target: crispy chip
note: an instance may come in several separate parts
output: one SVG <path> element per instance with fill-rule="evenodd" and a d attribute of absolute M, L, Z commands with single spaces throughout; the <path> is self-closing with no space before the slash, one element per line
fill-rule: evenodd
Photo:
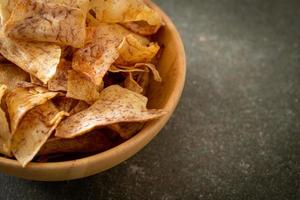
<path fill-rule="evenodd" d="M 57 68 L 56 74 L 49 80 L 48 85 L 48 89 L 52 91 L 67 91 L 67 87 L 68 71 L 72 69 L 71 63 L 70 62 L 63 59 L 62 59 L 59 64 Z"/>
<path fill-rule="evenodd" d="M 68 77 L 67 89 L 67 93 L 66 95 L 67 97 L 75 99 L 84 101 L 90 104 L 97 100 L 99 97 L 99 87 L 97 86 L 92 82 L 88 79 L 84 75 L 73 70 L 69 70 Z"/>
<path fill-rule="evenodd" d="M 10 17 L 7 22 L 5 26 L 5 32 L 8 36 L 16 39 L 20 39 L 29 41 L 48 42 L 54 42 L 61 45 L 69 45 L 78 48 L 84 46 L 85 36 L 85 19 L 86 13 L 82 10 L 77 8 L 66 6 L 61 4 L 49 3 L 43 1 L 29 0 L 23 0 L 18 2 L 18 3 L 13 10 Z"/>
<path fill-rule="evenodd" d="M 16 88 L 18 82 L 25 81 L 29 79 L 29 78 L 28 74 L 14 64 L 0 64 L 0 84 L 3 84 L 7 86 L 9 91 Z"/>
<path fill-rule="evenodd" d="M 8 0 L 1 0 L 0 5 L 0 27 L 2 27 L 5 23 L 9 17 L 10 14 L 8 10 L 7 9 Z"/>
<path fill-rule="evenodd" d="M 64 111 L 69 113 L 70 111 L 74 109 L 74 107 L 78 105 L 78 101 L 74 99 L 65 97 L 66 96 L 59 96 L 57 97 L 52 100 L 59 111 Z"/>
<path fill-rule="evenodd" d="M 9 129 L 9 125 L 7 120 L 5 112 L 0 108 L 0 122 L 1 126 L 0 133 L 0 153 L 5 155 L 7 156 L 11 156 L 10 146 L 11 144 L 11 134 Z M 5 85 L 0 84 L 0 104 L 2 99 L 7 89 L 7 86 Z"/>
<path fill-rule="evenodd" d="M 89 6 L 89 0 L 35 0 L 39 2 L 40 2 L 56 4 L 59 4 L 70 7 L 82 9 L 85 14 L 88 10 Z"/>
<path fill-rule="evenodd" d="M 144 124 L 143 122 L 134 122 L 132 123 L 123 123 L 113 124 L 109 126 L 108 127 L 119 134 L 122 138 L 127 139 L 131 138 L 131 137 L 143 128 Z"/>
<path fill-rule="evenodd" d="M 0 52 L 4 57 L 17 65 L 25 71 L 33 75 L 46 84 L 54 75 L 56 72 L 57 65 L 58 65 L 61 53 L 61 50 L 59 46 L 53 44 L 43 43 L 32 43 L 14 40 L 7 37 L 0 36 Z"/>
<path fill-rule="evenodd" d="M 47 84 L 45 84 L 39 80 L 39 79 L 34 76 L 30 74 L 30 82 L 35 85 L 47 87 Z"/>
<path fill-rule="evenodd" d="M 107 149 L 111 147 L 112 143 L 103 131 L 97 130 L 96 130 L 92 132 L 81 136 L 69 139 L 60 138 L 54 137 L 55 138 L 50 138 L 41 149 L 38 154 L 39 155 L 45 155 L 63 153 L 80 153 L 95 152 L 99 152 Z"/>
<path fill-rule="evenodd" d="M 86 109 L 90 106 L 90 105 L 83 101 L 80 101 L 76 104 L 77 105 L 70 110 L 70 115 L 73 115 Z"/>
<path fill-rule="evenodd" d="M 58 124 L 63 118 L 63 117 L 67 115 L 64 111 L 59 112 L 55 105 L 49 101 L 46 103 L 36 107 L 29 111 L 24 117 L 21 122 L 12 139 L 12 151 L 17 160 L 21 163 L 24 168 L 34 157 L 38 152 L 42 146 L 50 136 L 55 129 Z"/>
<path fill-rule="evenodd" d="M 133 78 L 133 77 L 132 73 L 129 73 L 124 82 L 124 86 L 125 88 L 137 93 L 141 94 L 143 93 L 143 89 Z"/>
<path fill-rule="evenodd" d="M 135 21 L 145 21 L 150 25 L 157 26 L 161 26 L 163 22 L 159 14 L 155 11 L 146 5 L 143 0 L 91 0 L 91 8 L 95 11 L 97 19 L 99 19 L 101 22 L 112 23 L 130 22 Z"/>
<path fill-rule="evenodd" d="M 129 73 L 127 72 L 142 72 L 146 71 L 143 69 L 139 69 L 139 68 L 124 66 L 126 67 L 116 65 L 112 65 L 109 69 L 109 72 L 116 73 L 125 72 Z"/>
<path fill-rule="evenodd" d="M 58 94 L 57 92 L 49 92 L 45 89 L 41 87 L 33 87 L 31 88 L 17 88 L 8 93 L 6 97 L 6 102 L 10 119 L 11 132 L 14 134 L 21 120 L 28 111 L 37 106 L 43 104 Z"/>
<path fill-rule="evenodd" d="M 160 27 L 161 26 L 150 25 L 144 21 L 138 21 L 134 22 L 129 22 L 121 23 L 123 26 L 132 31 L 135 33 L 145 36 L 149 36 L 155 34 L 156 34 Z"/>
<path fill-rule="evenodd" d="M 63 121 L 58 127 L 56 131 L 56 136 L 64 138 L 72 138 L 81 135 L 90 131 L 97 127 L 101 127 L 117 123 L 124 122 L 139 122 L 154 119 L 166 114 L 164 111 L 155 109 L 149 110 L 146 107 L 147 102 L 147 98 L 139 94 L 133 92 L 129 90 L 123 88 L 117 85 L 113 85 L 106 88 L 100 93 L 100 98 L 92 106 L 87 109 L 72 116 Z"/>
<path fill-rule="evenodd" d="M 147 45 L 145 45 L 140 42 L 132 35 L 127 35 L 123 40 L 119 47 L 118 46 L 119 57 L 116 61 L 117 64 L 126 65 L 133 65 L 136 63 L 145 63 L 150 62 L 157 53 L 158 52 L 160 47 L 157 43 L 151 43 Z"/>
<path fill-rule="evenodd" d="M 96 27 L 87 27 L 87 39 L 85 47 L 76 51 L 74 54 L 72 65 L 73 69 L 82 73 L 91 79 L 96 85 L 100 85 L 104 76 L 112 64 L 119 56 L 118 52 L 116 48 L 120 45 L 124 37 L 132 33 L 121 26 L 116 24 L 107 24 L 101 23 Z M 149 39 L 136 35 L 132 35 L 142 44 L 149 44 Z"/>

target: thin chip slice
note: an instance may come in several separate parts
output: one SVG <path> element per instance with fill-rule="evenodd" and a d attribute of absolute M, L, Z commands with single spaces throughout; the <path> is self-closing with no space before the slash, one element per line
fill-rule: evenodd
<path fill-rule="evenodd" d="M 80 9 L 66 6 L 59 4 L 52 3 L 48 3 L 43 1 L 29 0 L 23 0 L 18 2 L 18 3 L 13 10 L 10 17 L 6 23 L 5 28 L 5 33 L 10 37 L 17 39 L 25 40 L 29 41 L 48 42 L 53 42 L 62 45 L 67 45 L 72 46 L 78 48 L 84 46 L 85 36 L 85 24 L 86 14 Z"/>
<path fill-rule="evenodd" d="M 0 153 L 3 154 L 7 156 L 11 156 L 10 145 L 11 147 L 11 135 L 8 122 L 6 116 L 5 112 L 0 108 L 0 123 L 1 127 L 0 132 Z M 2 99 L 7 89 L 7 86 L 2 84 L 0 84 L 0 104 Z"/>
<path fill-rule="evenodd" d="M 97 130 L 96 130 L 92 132 L 81 136 L 69 139 L 60 138 L 54 137 L 49 139 L 41 149 L 38 154 L 39 155 L 46 155 L 62 153 L 78 153 L 99 152 L 105 150 L 111 147 L 112 147 L 112 143 L 110 140 L 103 131 Z"/>
<path fill-rule="evenodd" d="M 47 87 L 47 84 L 45 84 L 37 78 L 34 76 L 30 74 L 30 83 L 34 84 L 34 85 Z"/>
<path fill-rule="evenodd" d="M 29 111 L 24 117 L 21 122 L 12 139 L 12 152 L 16 158 L 21 164 L 24 167 L 31 161 L 38 152 L 42 146 L 47 140 L 55 129 L 59 123 L 67 114 L 63 111 L 60 112 L 51 101 L 46 102 L 46 103 L 36 107 Z"/>
<path fill-rule="evenodd" d="M 133 77 L 132 73 L 129 73 L 124 82 L 124 86 L 125 88 L 137 93 L 141 94 L 143 93 L 143 89 L 133 78 Z"/>
<path fill-rule="evenodd" d="M 21 69 L 15 65 L 13 64 L 0 64 L 0 84 L 3 84 L 7 86 L 9 91 L 16 88 L 18 82 L 25 81 L 29 79 L 29 75 Z"/>
<path fill-rule="evenodd" d="M 61 53 L 61 48 L 57 45 L 45 43 L 33 43 L 14 40 L 4 36 L 0 36 L 0 53 L 7 59 L 14 63 L 25 71 L 35 76 L 45 84 L 55 75 L 57 66 L 59 62 Z"/>
<path fill-rule="evenodd" d="M 64 111 L 69 113 L 70 111 L 74 109 L 74 107 L 78 105 L 78 101 L 74 99 L 65 97 L 66 96 L 57 96 L 57 97 L 52 100 L 52 101 L 55 105 L 59 111 Z"/>
<path fill-rule="evenodd" d="M 70 115 L 73 115 L 86 109 L 90 106 L 90 105 L 83 101 L 80 101 L 76 104 L 77 105 L 70 110 Z"/>
<path fill-rule="evenodd" d="M 91 79 L 96 85 L 100 85 L 104 76 L 111 66 L 119 56 L 119 54 L 116 48 L 120 45 L 124 37 L 132 33 L 121 26 L 116 24 L 107 24 L 101 23 L 96 27 L 87 27 L 87 33 L 86 44 L 84 48 L 77 50 L 74 54 L 72 65 L 73 69 L 77 71 L 82 73 Z M 133 35 L 140 43 L 145 45 L 149 43 L 149 39 L 136 35 Z"/>
<path fill-rule="evenodd" d="M 113 85 L 106 88 L 100 93 L 100 97 L 92 106 L 85 110 L 74 115 L 69 117 L 60 124 L 57 129 L 55 134 L 57 137 L 68 138 L 72 138 L 81 135 L 90 131 L 96 128 L 122 122 L 140 122 L 149 120 L 154 119 L 160 117 L 166 113 L 165 111 L 156 109 L 148 110 L 146 107 L 147 102 L 147 98 L 141 95 L 121 87 L 117 85 Z"/>
<path fill-rule="evenodd" d="M 129 73 L 130 72 L 143 72 L 146 70 L 137 68 L 134 67 L 130 67 L 130 68 L 127 66 L 123 68 L 122 66 L 113 65 L 109 68 L 109 72 L 116 73 L 125 72 Z"/>
<path fill-rule="evenodd" d="M 96 101 L 99 97 L 99 87 L 97 86 L 92 82 L 88 79 L 84 75 L 73 70 L 69 70 L 68 77 L 67 88 L 67 92 L 66 96 L 70 98 L 71 98 L 84 101 L 90 104 L 91 104 Z"/>
<path fill-rule="evenodd" d="M 59 93 L 55 92 L 50 92 L 45 89 L 46 88 L 39 87 L 33 87 L 29 88 L 17 88 L 13 90 L 6 95 L 6 102 L 10 119 L 10 123 L 12 135 L 16 131 L 17 127 L 21 120 L 28 111 L 37 106 L 43 104 L 54 97 Z"/>
<path fill-rule="evenodd" d="M 78 8 L 82 10 L 84 12 L 82 13 L 87 13 L 89 6 L 89 0 L 36 0 L 36 1 L 44 3 L 60 4 L 66 6 L 74 8 Z"/>
<path fill-rule="evenodd" d="M 123 123 L 113 124 L 109 126 L 108 127 L 119 134 L 123 139 L 128 139 L 130 138 L 139 131 L 143 128 L 144 124 L 143 122 L 134 122 L 132 123 Z"/>
<path fill-rule="evenodd" d="M 155 11 L 146 5 L 143 0 L 91 0 L 91 8 L 95 11 L 97 19 L 101 21 L 101 22 L 112 23 L 130 22 L 135 21 L 145 21 L 150 25 L 157 26 L 161 26 L 163 23 L 161 18 L 159 14 Z"/>
<path fill-rule="evenodd" d="M 119 57 L 116 61 L 117 64 L 124 65 L 133 65 L 136 63 L 146 63 L 151 61 L 155 56 L 159 50 L 160 46 L 156 43 L 151 43 L 147 45 L 143 44 L 132 35 L 127 35 L 123 40 L 119 47 L 118 46 Z"/>
<path fill-rule="evenodd" d="M 149 36 L 157 33 L 160 27 L 161 26 L 149 25 L 147 22 L 143 21 L 136 21 L 134 22 L 129 22 L 121 23 L 123 26 L 135 33 L 145 36 Z"/>
<path fill-rule="evenodd" d="M 59 64 L 57 68 L 56 74 L 49 80 L 48 85 L 48 89 L 51 91 L 67 91 L 67 87 L 68 71 L 72 69 L 71 62 L 67 61 L 63 59 L 62 59 Z"/>

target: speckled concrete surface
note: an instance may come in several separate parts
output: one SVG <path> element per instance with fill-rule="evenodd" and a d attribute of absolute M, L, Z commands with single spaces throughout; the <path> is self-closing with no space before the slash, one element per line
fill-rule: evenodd
<path fill-rule="evenodd" d="M 183 97 L 176 113 L 157 138 L 142 151 L 126 162 L 102 174 L 76 181 L 52 183 L 31 182 L 0 174 L 0 199 L 160 199 L 164 200 L 181 199 L 270 199 L 274 200 L 293 199 L 300 199 L 300 69 L 300 1 L 296 0 L 186 0 L 155 0 L 174 20 L 182 34 L 185 43 L 188 60 L 187 81 Z"/>

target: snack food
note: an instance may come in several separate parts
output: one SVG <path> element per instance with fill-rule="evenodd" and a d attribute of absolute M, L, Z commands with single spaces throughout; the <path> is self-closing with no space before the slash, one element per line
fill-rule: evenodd
<path fill-rule="evenodd" d="M 98 153 L 114 146 L 125 140 L 129 139 L 143 128 L 145 122 L 158 118 L 167 113 L 162 109 L 147 109 L 147 88 L 152 81 L 162 82 L 161 78 L 155 64 L 159 58 L 160 46 L 148 36 L 155 34 L 163 24 L 161 17 L 141 0 L 6 0 L 0 2 L 0 16 L 1 20 L 0 33 L 0 123 L 2 128 L 0 132 L 0 154 L 17 159 L 24 168 L 31 160 L 38 161 L 48 160 L 46 156 L 58 157 L 83 153 Z"/>

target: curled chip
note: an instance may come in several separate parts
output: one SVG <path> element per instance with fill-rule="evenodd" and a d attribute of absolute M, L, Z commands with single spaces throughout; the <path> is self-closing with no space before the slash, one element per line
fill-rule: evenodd
<path fill-rule="evenodd" d="M 54 105 L 54 104 L 49 101 L 46 103 L 36 107 L 31 110 L 25 115 L 15 133 L 13 136 L 11 145 L 12 151 L 17 160 L 21 163 L 23 167 L 27 165 L 27 163 L 31 161 L 38 152 L 42 146 L 47 140 L 55 129 L 58 124 L 63 118 L 63 117 L 67 115 L 64 111 L 59 112 L 59 111 Z"/>
<path fill-rule="evenodd" d="M 151 43 L 147 45 L 143 44 L 136 38 L 132 35 L 127 35 L 123 40 L 119 47 L 118 46 L 119 57 L 116 61 L 117 64 L 126 65 L 132 65 L 136 63 L 146 63 L 151 61 L 155 56 L 159 50 L 160 48 L 158 44 L 156 43 Z"/>
<path fill-rule="evenodd" d="M 59 64 L 57 68 L 56 74 L 49 80 L 48 85 L 48 89 L 52 91 L 67 91 L 67 87 L 68 71 L 72 69 L 71 64 L 71 62 L 67 61 L 63 59 L 62 59 Z"/>
<path fill-rule="evenodd" d="M 84 75 L 73 70 L 69 70 L 68 77 L 67 89 L 67 93 L 66 95 L 67 97 L 75 99 L 84 101 L 91 104 L 96 101 L 99 97 L 99 89 L 101 89 L 84 76 Z"/>
<path fill-rule="evenodd" d="M 145 36 L 149 36 L 155 34 L 159 30 L 160 26 L 150 25 L 147 22 L 143 21 L 137 21 L 135 22 L 129 22 L 121 23 L 123 26 L 135 33 Z"/>
<path fill-rule="evenodd" d="M 39 155 L 45 155 L 63 153 L 80 153 L 95 152 L 99 152 L 107 149 L 111 147 L 112 147 L 112 143 L 108 137 L 103 131 L 99 130 L 96 130 L 92 132 L 81 136 L 69 139 L 60 138 L 54 137 L 49 139 L 41 149 L 38 154 Z"/>
<path fill-rule="evenodd" d="M 0 36 L 0 52 L 4 57 L 17 65 L 25 71 L 33 75 L 46 84 L 51 78 L 55 75 L 57 66 L 59 62 L 61 53 L 61 48 L 55 44 L 43 43 L 33 43 L 14 40 L 4 36 Z"/>
<path fill-rule="evenodd" d="M 88 27 L 87 32 L 86 45 L 82 48 L 76 51 L 74 54 L 72 65 L 73 69 L 77 71 L 82 73 L 91 79 L 96 85 L 100 85 L 104 76 L 107 72 L 110 67 L 117 59 L 119 55 L 117 48 L 121 43 L 124 37 L 128 35 L 133 33 L 127 30 L 121 26 L 116 24 L 107 24 L 101 23 L 96 27 Z M 135 34 L 134 37 L 142 44 L 148 44 L 149 40 L 141 36 Z"/>
<path fill-rule="evenodd" d="M 144 122 L 134 122 L 132 123 L 123 123 L 113 124 L 109 126 L 108 127 L 119 134 L 123 139 L 128 139 L 130 138 L 139 131 L 143 128 L 144 124 Z"/>
<path fill-rule="evenodd" d="M 106 88 L 100 93 L 100 97 L 92 106 L 85 110 L 76 114 L 71 116 L 62 122 L 58 127 L 55 134 L 57 137 L 68 138 L 72 138 L 81 135 L 90 131 L 96 128 L 122 122 L 138 122 L 145 121 L 157 118 L 165 114 L 166 112 L 159 110 L 154 109 L 150 110 L 146 109 L 147 98 L 141 95 L 131 91 L 123 88 L 117 85 L 113 85 Z"/>
<path fill-rule="evenodd" d="M 129 73 L 124 82 L 124 86 L 125 88 L 137 93 L 141 94 L 143 93 L 143 89 L 134 79 L 132 73 Z"/>
<path fill-rule="evenodd" d="M 17 3 L 12 11 L 11 15 L 5 26 L 5 33 L 10 37 L 22 40 L 44 42 L 53 42 L 62 45 L 69 45 L 78 48 L 84 46 L 85 36 L 85 26 L 86 12 L 78 8 L 67 6 L 61 4 L 49 3 L 38 0 L 22 0 Z"/>
<path fill-rule="evenodd" d="M 74 99 L 65 97 L 66 96 L 58 96 L 51 100 L 55 105 L 59 111 L 64 111 L 69 113 L 70 111 L 74 109 L 74 107 L 78 105 L 78 101 Z"/>
<path fill-rule="evenodd" d="M 17 127 L 21 120 L 28 111 L 37 106 L 43 104 L 58 94 L 57 92 L 50 92 L 45 89 L 41 87 L 33 87 L 29 88 L 17 88 L 8 93 L 6 97 L 6 102 L 10 119 L 10 123 L 12 135 L 16 131 Z"/>
<path fill-rule="evenodd" d="M 14 64 L 0 64 L 0 84 L 3 84 L 7 86 L 9 91 L 16 88 L 18 82 L 25 81 L 29 79 L 29 78 L 28 74 Z"/>
<path fill-rule="evenodd" d="M 79 101 L 70 111 L 70 113 L 69 111 L 70 115 L 73 115 L 86 109 L 90 106 L 90 105 L 83 101 Z"/>
<path fill-rule="evenodd" d="M 95 11 L 97 19 L 102 22 L 111 23 L 133 22 L 134 21 L 144 21 L 153 26 L 162 26 L 162 20 L 159 14 L 145 4 L 143 0 L 92 0 L 91 8 Z"/>
<path fill-rule="evenodd" d="M 5 112 L 0 108 L 0 122 L 1 126 L 0 133 L 0 153 L 1 153 L 7 156 L 11 156 L 10 146 L 11 144 L 11 134 L 9 129 L 9 125 L 7 120 Z M 7 89 L 7 86 L 2 84 L 0 84 L 0 104 L 2 99 Z"/>

